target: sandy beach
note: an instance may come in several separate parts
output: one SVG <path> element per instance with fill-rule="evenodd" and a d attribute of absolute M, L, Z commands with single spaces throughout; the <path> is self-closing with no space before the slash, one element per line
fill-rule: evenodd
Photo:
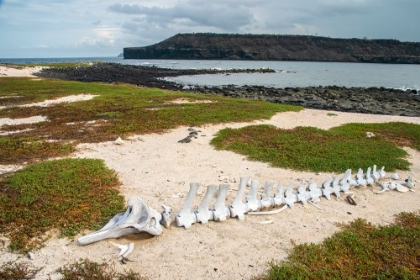
<path fill-rule="evenodd" d="M 88 258 L 92 261 L 113 263 L 119 272 L 130 269 L 152 279 L 248 279 L 267 270 L 269 260 L 284 260 L 293 246 L 292 241 L 297 243 L 312 242 L 318 243 L 338 230 L 336 223 L 346 223 L 358 218 L 363 218 L 374 224 L 390 224 L 397 213 L 420 210 L 420 191 L 402 193 L 394 191 L 375 195 L 381 188 L 377 186 L 353 189 L 357 206 L 350 205 L 343 195 L 329 201 L 322 197 L 319 209 L 311 205 L 295 204 L 294 209 L 288 209 L 278 214 L 266 216 L 248 215 L 241 221 L 235 218 L 220 222 L 210 222 L 206 225 L 195 224 L 189 229 L 179 228 L 174 225 L 169 229 L 165 229 L 162 235 L 155 237 L 145 233 L 109 240 L 115 243 L 126 244 L 133 242 L 135 246 L 125 265 L 118 261 L 119 249 L 106 240 L 82 247 L 76 241 L 80 234 L 74 239 L 60 239 L 54 235 L 42 249 L 34 252 L 34 259 L 30 260 L 24 256 L 11 253 L 7 250 L 8 240 L 0 236 L 0 265 L 9 261 L 28 262 L 34 266 L 43 268 L 37 275 L 36 279 L 60 279 L 55 270 L 65 264 L 72 263 L 82 258 Z M 163 134 L 136 135 L 124 140 L 123 145 L 116 145 L 113 141 L 94 144 L 79 144 L 77 152 L 70 157 L 103 159 L 108 167 L 116 171 L 122 184 L 121 191 L 125 198 L 140 197 L 151 207 L 160 211 L 163 204 L 171 206 L 175 216 L 183 204 L 191 182 L 198 182 L 202 184 L 194 201 L 194 206 L 199 205 L 208 184 L 229 183 L 231 188 L 227 200 L 229 206 L 236 193 L 240 177 L 247 175 L 260 181 L 262 186 L 267 180 L 285 184 L 293 183 L 296 188 L 301 179 L 313 179 L 319 186 L 333 174 L 326 173 L 318 174 L 271 167 L 267 164 L 248 160 L 241 155 L 226 151 L 216 151 L 209 143 L 218 131 L 227 127 L 236 128 L 253 124 L 271 124 L 281 128 L 289 129 L 298 126 L 310 126 L 325 129 L 351 122 L 374 123 L 397 121 L 420 124 L 420 117 L 408 117 L 337 112 L 330 116 L 331 111 L 307 109 L 298 112 L 278 113 L 269 120 L 246 123 L 234 123 L 196 127 L 200 131 L 197 138 L 186 144 L 177 142 L 188 135 L 188 127 L 180 127 Z M 407 148 L 403 148 L 408 152 L 411 171 L 397 172 L 405 180 L 410 172 L 416 180 L 420 178 L 420 152 Z M 29 71 L 0 67 L 0 74 L 28 76 Z M 272 224 L 259 224 L 267 220 L 272 220 Z"/>

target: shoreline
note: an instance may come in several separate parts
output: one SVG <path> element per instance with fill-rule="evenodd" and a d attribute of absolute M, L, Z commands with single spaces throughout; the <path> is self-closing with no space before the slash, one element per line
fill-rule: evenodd
<path fill-rule="evenodd" d="M 55 68 L 43 69 L 34 75 L 39 77 L 88 82 L 105 82 L 109 83 L 122 82 L 142 86 L 194 93 L 219 95 L 237 98 L 244 98 L 264 100 L 277 103 L 302 106 L 306 108 L 370 114 L 394 115 L 420 117 L 420 93 L 416 90 L 404 90 L 382 88 L 350 88 L 334 86 L 324 87 L 289 88 L 277 88 L 258 86 L 244 86 L 240 87 L 232 86 L 215 87 L 209 86 L 187 86 L 165 80 L 161 78 L 186 75 L 215 74 L 220 72 L 212 70 L 178 70 L 154 67 L 137 66 L 106 63 L 104 64 L 95 64 L 90 67 L 74 69 L 68 68 Z"/>

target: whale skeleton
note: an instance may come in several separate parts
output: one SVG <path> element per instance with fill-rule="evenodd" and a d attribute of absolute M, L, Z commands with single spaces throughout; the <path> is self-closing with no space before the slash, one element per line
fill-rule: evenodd
<path fill-rule="evenodd" d="M 365 175 L 360 168 L 352 179 L 351 169 L 346 170 L 343 177 L 335 176 L 326 180 L 320 189 L 314 181 L 302 180 L 295 193 L 292 183 L 284 190 L 284 184 L 278 184 L 274 195 L 269 196 L 275 184 L 272 180 L 265 183 L 261 194 L 257 199 L 260 184 L 259 180 L 250 180 L 249 176 L 241 177 L 238 190 L 230 206 L 226 206 L 226 197 L 231 185 L 225 183 L 218 185 L 209 185 L 201 202 L 195 210 L 191 210 L 196 195 L 201 184 L 197 182 L 190 183 L 190 188 L 185 201 L 175 218 L 175 222 L 178 227 L 190 228 L 195 223 L 205 224 L 211 221 L 221 222 L 234 217 L 243 220 L 245 214 L 258 215 L 274 214 L 282 212 L 288 207 L 293 209 L 295 203 L 300 202 L 304 205 L 308 203 L 320 208 L 317 204 L 322 196 L 331 201 L 331 193 L 338 198 L 341 192 L 345 194 L 355 194 L 348 191 L 353 187 L 364 187 L 378 183 L 382 187 L 382 191 L 373 191 L 378 194 L 387 191 L 396 190 L 401 192 L 414 191 L 415 181 L 410 173 L 408 179 L 401 181 L 391 180 L 387 183 L 378 181 L 385 178 L 386 174 L 383 167 L 377 172 L 376 165 L 368 168 Z M 162 225 L 168 229 L 172 223 L 171 213 L 172 208 L 163 204 L 163 212 L 160 213 L 149 206 L 139 198 L 130 198 L 127 203 L 128 207 L 126 212 L 117 214 L 100 230 L 78 238 L 78 243 L 84 246 L 104 239 L 120 237 L 126 235 L 144 232 L 154 235 L 160 235 L 163 231 Z M 217 192 L 217 197 L 212 207 L 209 206 Z M 248 193 L 243 201 L 246 188 L 250 187 Z"/>

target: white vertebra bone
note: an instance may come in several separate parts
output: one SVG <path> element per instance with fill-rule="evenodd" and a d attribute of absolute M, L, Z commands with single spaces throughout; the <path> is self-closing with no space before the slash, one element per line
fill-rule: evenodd
<path fill-rule="evenodd" d="M 307 191 L 306 190 L 307 186 L 305 180 L 302 180 L 302 181 L 297 190 L 297 195 L 296 193 L 297 198 L 297 202 L 298 201 L 302 202 L 302 204 L 306 205 L 308 198 L 309 200 L 309 195 Z"/>
<path fill-rule="evenodd" d="M 337 176 L 336 175 L 332 183 L 332 193 L 334 193 L 338 199 L 339 195 L 340 197 L 340 192 L 341 188 L 339 184 L 339 177 Z"/>
<path fill-rule="evenodd" d="M 192 224 L 197 222 L 195 213 L 191 211 L 191 207 L 194 199 L 197 193 L 197 191 L 200 185 L 200 183 L 192 182 L 194 183 L 190 183 L 190 189 L 188 193 L 187 198 L 184 203 L 180 211 L 176 217 L 176 222 L 178 227 L 184 226 L 187 230 Z"/>
<path fill-rule="evenodd" d="M 223 184 L 219 185 L 218 195 L 216 201 L 214 205 L 214 209 L 213 214 L 214 221 L 223 221 L 230 217 L 230 212 L 229 208 L 225 204 L 227 194 L 230 187 L 228 184 Z"/>
<path fill-rule="evenodd" d="M 371 171 L 371 167 L 368 167 L 367 172 L 366 170 L 365 178 L 367 182 L 367 186 L 368 185 L 372 186 L 375 182 L 373 178 L 372 177 Z"/>
<path fill-rule="evenodd" d="M 246 205 L 248 210 L 247 212 L 251 211 L 256 212 L 254 211 L 259 211 L 261 208 L 261 204 L 260 200 L 257 200 L 257 195 L 258 189 L 260 182 L 257 180 L 251 180 L 251 184 L 249 192 L 247 196 L 246 197 Z"/>
<path fill-rule="evenodd" d="M 269 208 L 270 206 L 274 206 L 274 204 L 273 200 L 270 196 L 270 193 L 274 185 L 274 182 L 266 182 L 264 186 L 263 192 L 261 195 L 261 208 Z"/>
<path fill-rule="evenodd" d="M 314 203 L 320 201 L 320 197 L 322 196 L 322 190 L 318 188 L 316 183 L 312 182 L 310 182 L 309 187 L 309 194 L 311 201 L 312 202 Z"/>
<path fill-rule="evenodd" d="M 244 214 L 248 212 L 248 207 L 242 200 L 243 195 L 245 191 L 246 186 L 249 180 L 249 176 L 245 176 L 240 178 L 240 185 L 236 196 L 230 208 L 230 216 L 233 217 L 237 217 L 241 220 L 245 219 L 244 218 Z"/>
<path fill-rule="evenodd" d="M 291 208 L 292 210 L 294 207 L 294 203 L 298 201 L 297 195 L 293 193 L 293 184 L 289 184 L 289 185 L 285 192 L 285 204 Z"/>
<path fill-rule="evenodd" d="M 284 186 L 283 184 L 279 184 L 277 187 L 277 189 L 272 199 L 272 205 L 275 206 L 279 206 L 283 204 L 286 204 L 285 199 L 283 192 Z"/>
<path fill-rule="evenodd" d="M 210 202 L 214 195 L 217 189 L 217 185 L 209 185 L 207 188 L 206 194 L 198 207 L 195 213 L 196 215 L 196 220 L 197 222 L 201 222 L 202 224 L 206 224 L 209 220 L 213 220 L 214 219 L 213 215 L 213 211 L 209 209 Z"/>
<path fill-rule="evenodd" d="M 333 193 L 333 187 L 332 189 L 331 184 L 333 180 L 334 179 L 330 178 L 322 184 L 322 188 L 321 188 L 323 196 L 325 196 L 329 201 L 331 198 L 331 193 Z"/>

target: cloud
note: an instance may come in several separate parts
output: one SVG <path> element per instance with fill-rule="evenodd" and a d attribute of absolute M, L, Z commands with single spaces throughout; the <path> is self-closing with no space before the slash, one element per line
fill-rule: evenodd
<path fill-rule="evenodd" d="M 229 2 L 221 1 L 205 1 L 189 0 L 187 1 L 179 1 L 172 7 L 159 7 L 155 6 L 151 7 L 141 6 L 137 4 L 112 4 L 108 9 L 113 12 L 122 14 L 139 16 L 145 18 L 148 23 L 166 26 L 175 23 L 180 20 L 187 20 L 192 24 L 201 27 L 215 28 L 236 33 L 242 26 L 253 23 L 253 16 L 250 8 L 243 4 L 235 5 Z M 251 1 L 244 1 L 248 6 L 247 2 L 254 3 Z"/>
<path fill-rule="evenodd" d="M 63 55 L 67 56 L 88 55 L 106 55 L 120 53 L 122 48 L 130 46 L 143 46 L 153 44 L 179 33 L 206 32 L 223 33 L 286 34 L 303 34 L 347 38 L 392 38 L 404 41 L 420 41 L 418 12 L 420 8 L 420 0 L 211 0 L 104 0 L 100 1 L 90 0 L 0 0 L 0 56 L 30 56 L 28 48 L 25 54 L 17 51 L 12 55 L 13 50 L 19 50 L 28 45 L 40 55 Z M 36 48 L 43 45 L 49 49 Z"/>

